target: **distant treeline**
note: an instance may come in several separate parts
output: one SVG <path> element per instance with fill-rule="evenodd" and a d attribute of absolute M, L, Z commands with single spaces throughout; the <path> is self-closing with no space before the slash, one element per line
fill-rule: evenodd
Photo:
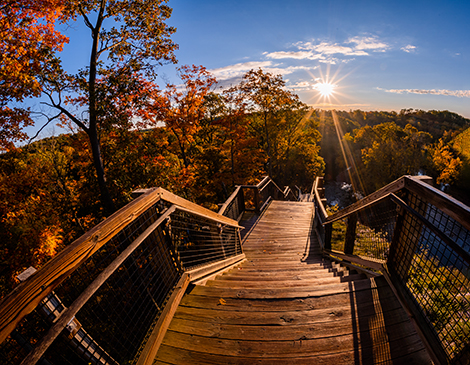
<path fill-rule="evenodd" d="M 381 112 L 377 111 L 367 112 L 359 110 L 351 111 L 325 111 L 317 112 L 322 137 L 320 154 L 324 157 L 326 164 L 326 178 L 332 180 L 352 180 L 355 189 L 367 194 L 406 174 L 424 174 L 432 176 L 437 185 L 468 204 L 470 200 L 470 120 L 450 111 L 429 111 L 404 109 L 399 112 Z M 343 143 L 344 154 L 339 143 L 338 135 Z"/>

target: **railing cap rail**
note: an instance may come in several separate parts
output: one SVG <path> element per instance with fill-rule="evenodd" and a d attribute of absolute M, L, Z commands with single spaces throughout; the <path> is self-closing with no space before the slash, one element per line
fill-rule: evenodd
<path fill-rule="evenodd" d="M 404 188 L 424 198 L 426 202 L 431 203 L 455 220 L 468 230 L 470 231 L 470 208 L 456 199 L 435 188 L 426 182 L 431 178 L 424 176 L 415 176 L 405 175 L 357 202 L 335 213 L 327 218 L 323 223 L 328 224 L 332 222 L 346 217 L 367 205 L 382 198 L 386 197 L 389 193 L 394 193 Z"/>
<path fill-rule="evenodd" d="M 461 224 L 465 228 L 470 231 L 470 207 L 449 195 L 434 187 L 426 183 L 421 176 L 405 176 L 405 187 L 409 190 L 425 199 L 425 201 L 432 204 L 438 208 L 443 212 Z"/>

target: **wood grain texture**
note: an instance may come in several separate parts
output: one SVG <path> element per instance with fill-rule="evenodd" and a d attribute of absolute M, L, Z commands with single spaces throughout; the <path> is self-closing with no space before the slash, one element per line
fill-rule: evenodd
<path fill-rule="evenodd" d="M 244 242 L 245 261 L 202 286 L 196 285 L 188 289 L 177 310 L 155 359 L 155 364 L 347 364 L 355 363 L 368 364 L 392 363 L 431 364 L 430 359 L 408 316 L 383 277 L 367 278 L 330 261 L 322 257 L 312 228 L 313 220 L 313 203 L 285 202 L 273 201 Z"/>

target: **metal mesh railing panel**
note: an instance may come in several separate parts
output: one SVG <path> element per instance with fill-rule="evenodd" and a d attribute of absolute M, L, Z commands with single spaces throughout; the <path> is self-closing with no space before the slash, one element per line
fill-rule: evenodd
<path fill-rule="evenodd" d="M 243 196 L 243 189 L 239 189 L 238 193 L 235 197 L 227 206 L 225 210 L 222 214 L 225 216 L 234 220 L 237 220 L 244 211 L 245 210 Z"/>
<path fill-rule="evenodd" d="M 384 261 L 387 259 L 395 227 L 397 214 L 396 205 L 387 199 L 362 210 L 358 213 L 358 218 L 356 230 L 356 237 L 353 254 L 375 261 Z"/>
<path fill-rule="evenodd" d="M 168 227 L 168 232 L 172 239 L 172 243 L 180 258 L 185 269 L 191 269 L 206 264 L 222 260 L 241 253 L 242 251 L 238 237 L 238 233 L 236 227 L 224 226 L 208 219 L 205 219 L 187 212 L 177 211 L 171 215 L 171 221 Z"/>
<path fill-rule="evenodd" d="M 32 348 L 35 343 L 42 337 L 52 325 L 54 320 L 66 307 L 70 306 L 101 272 L 141 234 L 160 217 L 163 211 L 167 208 L 168 204 L 160 201 L 154 205 L 132 222 L 88 259 L 62 283 L 29 315 L 23 319 L 12 334 L 0 346 L 0 358 L 2 363 L 9 364 L 18 364 Z M 79 325 L 75 326 L 76 331 L 82 325 L 83 338 L 77 344 L 73 344 L 76 340 L 66 328 L 60 338 L 71 338 L 64 340 L 68 346 L 56 345 L 62 340 L 58 338 L 47 352 L 47 357 L 50 364 L 73 364 L 78 363 L 87 364 L 96 360 L 96 356 L 89 358 L 88 353 L 84 350 L 77 360 L 68 360 L 76 357 L 77 350 L 72 348 L 88 347 L 91 351 L 98 343 L 99 347 L 110 344 L 105 352 L 112 353 L 119 340 L 105 342 L 104 337 L 113 338 L 112 333 L 119 333 L 115 330 L 109 331 L 105 335 L 99 336 L 100 328 L 105 327 L 109 328 L 113 327 L 109 320 L 99 316 L 90 314 L 90 321 L 82 315 L 88 306 L 93 306 L 95 313 L 103 312 L 110 313 L 118 307 L 111 308 L 110 304 L 122 304 L 120 294 L 112 300 L 110 295 L 105 295 L 111 284 L 118 294 L 119 285 L 113 284 L 114 277 L 118 277 L 123 270 L 127 270 L 125 264 L 107 281 L 77 315 Z M 135 260 L 138 254 L 149 242 L 155 250 L 155 242 L 159 240 L 163 242 L 163 238 L 157 239 L 154 232 L 129 258 Z M 136 352 L 141 343 L 142 338 L 138 344 L 134 339 L 130 352 Z M 125 355 L 113 354 L 118 358 L 133 359 L 131 354 Z M 149 251 L 145 254 L 156 258 L 162 255 Z M 171 285 L 165 287 L 174 286 L 176 278 L 175 276 Z M 149 263 L 140 265 L 148 268 Z M 89 352 L 97 353 L 98 349 Z M 174 259 L 171 266 L 174 267 Z M 70 329 L 75 323 L 71 323 Z M 168 291 L 163 295 L 166 297 Z"/>
<path fill-rule="evenodd" d="M 131 363 L 138 353 L 144 340 L 161 312 L 168 297 L 182 274 L 177 265 L 174 252 L 168 250 L 162 230 L 159 226 L 124 262 L 119 268 L 100 288 L 78 313 L 76 317 L 88 336 L 88 341 L 82 341 L 78 344 L 70 342 L 68 346 L 83 347 L 84 352 L 96 353 L 96 346 L 103 348 L 110 357 L 120 364 Z M 55 357 L 56 350 L 51 346 L 45 356 L 51 356 L 51 360 Z M 64 335 L 68 334 L 68 330 L 64 330 Z"/>
<path fill-rule="evenodd" d="M 424 199 L 415 194 L 410 194 L 409 199 L 409 205 L 419 212 L 427 220 L 438 229 L 451 239 L 458 245 L 463 248 L 466 252 L 470 253 L 470 232 L 454 219 L 432 204 L 423 200 Z"/>
<path fill-rule="evenodd" d="M 341 219 L 332 223 L 331 247 L 332 250 L 336 250 L 339 251 L 344 252 L 347 226 L 347 219 Z"/>
<path fill-rule="evenodd" d="M 400 243 L 396 250 L 393 260 L 393 270 L 407 289 L 405 293 L 409 296 L 409 301 L 413 303 L 434 332 L 449 359 L 455 359 L 467 345 L 470 334 L 470 285 L 469 264 L 431 229 L 409 213 L 405 213 L 400 235 Z M 430 204 L 411 194 L 409 198 L 409 204 L 437 228 L 443 232 L 447 232 L 447 237 L 454 239 L 461 247 L 465 247 L 465 243 L 468 238 L 468 232 L 462 226 Z M 457 229 L 459 234 L 449 234 Z"/>

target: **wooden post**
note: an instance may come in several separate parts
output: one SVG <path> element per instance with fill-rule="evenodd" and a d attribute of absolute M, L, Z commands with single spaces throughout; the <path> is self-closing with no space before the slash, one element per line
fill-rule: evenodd
<path fill-rule="evenodd" d="M 254 189 L 254 190 L 255 210 L 256 214 L 260 214 L 260 207 L 261 209 L 260 202 L 260 193 L 258 188 L 256 186 Z"/>
<path fill-rule="evenodd" d="M 331 223 L 324 226 L 325 230 L 325 237 L 324 246 L 326 250 L 331 250 L 331 246 L 332 228 L 332 223 Z"/>
<path fill-rule="evenodd" d="M 353 254 L 356 237 L 357 218 L 357 214 L 352 214 L 352 215 L 348 217 L 347 227 L 345 239 L 344 253 L 347 254 Z"/>
<path fill-rule="evenodd" d="M 244 192 L 243 188 L 240 188 L 238 196 L 239 219 L 242 215 L 245 211 L 246 209 L 245 203 Z"/>

